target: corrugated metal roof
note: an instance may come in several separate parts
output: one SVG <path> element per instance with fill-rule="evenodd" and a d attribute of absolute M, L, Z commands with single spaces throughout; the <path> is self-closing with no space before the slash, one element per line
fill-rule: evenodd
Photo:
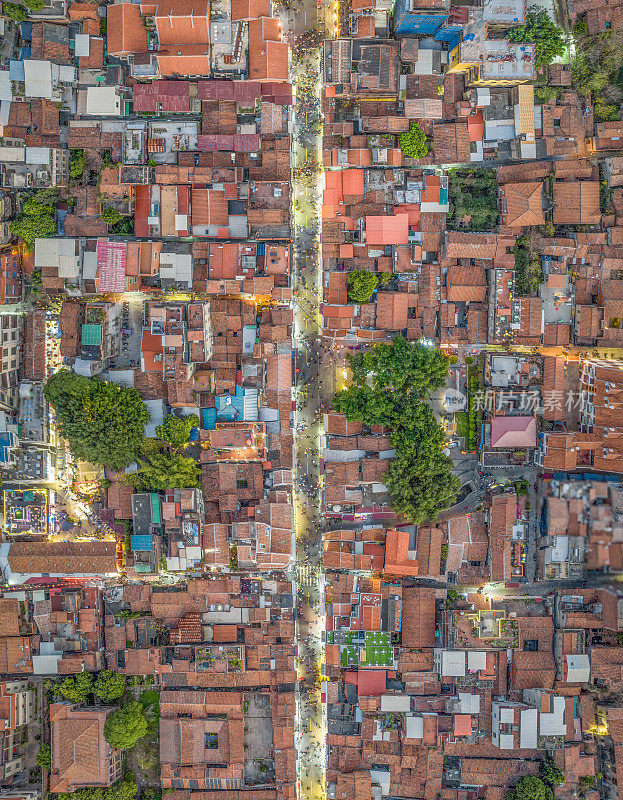
<path fill-rule="evenodd" d="M 188 111 L 190 107 L 189 92 L 189 81 L 160 80 L 147 84 L 136 84 L 133 89 L 133 106 L 135 112 L 152 112 L 157 110 L 160 102 L 162 111 L 177 112 Z"/>
<path fill-rule="evenodd" d="M 153 535 L 131 535 L 131 549 L 133 552 L 138 551 L 153 551 Z"/>
<path fill-rule="evenodd" d="M 235 134 L 231 135 L 223 134 L 206 135 L 198 135 L 198 150 L 209 152 L 216 151 L 255 152 L 260 150 L 261 144 L 261 138 L 259 134 Z"/>
<path fill-rule="evenodd" d="M 198 96 L 200 100 L 234 100 L 237 102 L 252 102 L 256 99 L 260 98 L 262 94 L 260 83 L 256 81 L 228 81 L 207 80 L 198 82 Z"/>
<path fill-rule="evenodd" d="M 151 493 L 152 518 L 154 523 L 158 524 L 161 522 L 160 501 L 160 496 L 156 493 Z"/>

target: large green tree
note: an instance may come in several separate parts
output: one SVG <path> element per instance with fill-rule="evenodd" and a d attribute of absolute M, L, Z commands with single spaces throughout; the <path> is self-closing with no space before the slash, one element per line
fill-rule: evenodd
<path fill-rule="evenodd" d="M 6 2 L 3 5 L 3 12 L 4 16 L 16 22 L 21 22 L 27 20 L 27 12 L 23 5 L 18 3 Z"/>
<path fill-rule="evenodd" d="M 531 775 L 521 778 L 512 796 L 514 800 L 553 800 L 553 793 L 551 788 L 540 778 L 536 776 Z"/>
<path fill-rule="evenodd" d="M 35 760 L 37 765 L 43 769 L 49 771 L 51 770 L 51 748 L 50 744 L 43 743 L 41 746 Z"/>
<path fill-rule="evenodd" d="M 98 787 L 87 787 L 79 789 L 71 793 L 59 793 L 54 796 L 58 800 L 134 800 L 138 791 L 138 787 L 131 777 L 126 776 L 105 789 Z"/>
<path fill-rule="evenodd" d="M 446 220 L 448 229 L 474 231 L 491 230 L 496 227 L 498 215 L 498 187 L 495 170 L 487 168 L 468 167 L 448 170 L 449 179 L 448 196 L 450 208 Z"/>
<path fill-rule="evenodd" d="M 127 481 L 137 491 L 161 491 L 174 488 L 193 488 L 199 486 L 200 470 L 194 458 L 187 458 L 178 453 L 170 453 L 157 452 L 144 457 L 140 461 L 140 465 L 137 471 L 127 476 Z"/>
<path fill-rule="evenodd" d="M 87 163 L 84 151 L 79 149 L 72 151 L 72 157 L 69 165 L 70 177 L 74 178 L 78 178 L 82 176 Z"/>
<path fill-rule="evenodd" d="M 565 775 L 552 756 L 546 753 L 540 765 L 540 773 L 542 780 L 548 784 L 553 789 L 558 786 L 562 785 L 565 781 Z M 528 494 L 527 480 L 526 483 L 526 495 Z"/>
<path fill-rule="evenodd" d="M 392 509 L 417 523 L 435 519 L 437 513 L 454 502 L 459 486 L 457 479 L 450 472 L 452 462 L 443 452 L 444 432 L 434 417 L 428 402 L 431 393 L 444 386 L 449 364 L 448 358 L 438 349 L 407 341 L 398 335 L 391 344 L 381 344 L 372 349 L 351 357 L 352 384 L 334 397 L 335 408 L 349 419 L 368 424 L 381 424 L 391 428 L 391 443 L 397 454 L 388 464 L 387 483 Z"/>
<path fill-rule="evenodd" d="M 400 334 L 390 344 L 382 343 L 371 349 L 352 356 L 349 360 L 352 373 L 352 386 L 362 390 L 372 404 L 380 403 L 380 408 L 372 410 L 373 415 L 382 414 L 387 421 L 380 420 L 384 425 L 399 421 L 403 410 L 409 403 L 411 398 L 424 399 L 432 392 L 444 386 L 449 364 L 449 358 L 437 348 L 426 346 L 418 342 L 409 342 Z M 343 398 L 350 390 L 337 394 L 336 403 L 341 403 Z"/>
<path fill-rule="evenodd" d="M 508 34 L 509 41 L 520 43 L 531 43 L 535 45 L 535 67 L 540 68 L 549 65 L 554 59 L 563 55 L 565 51 L 564 39 L 562 30 L 553 23 L 546 11 L 541 9 L 531 11 L 527 14 L 525 24 L 511 28 Z"/>
<path fill-rule="evenodd" d="M 125 689 L 126 679 L 125 675 L 109 670 L 102 670 L 97 677 L 93 689 L 95 695 L 105 702 L 110 702 L 115 700 L 122 696 Z"/>
<path fill-rule="evenodd" d="M 143 714 L 147 720 L 148 728 L 148 732 L 152 732 L 158 729 L 160 714 L 160 696 L 158 691 L 154 690 L 146 690 L 141 693 L 139 700 L 143 708 Z"/>
<path fill-rule="evenodd" d="M 607 29 L 594 34 L 575 37 L 575 48 L 571 61 L 573 83 L 574 87 L 579 93 L 593 96 L 595 122 L 604 121 L 608 119 L 618 119 L 623 96 L 623 90 L 620 77 L 623 66 L 623 41 L 619 30 Z"/>
<path fill-rule="evenodd" d="M 135 460 L 144 437 L 144 426 L 150 419 L 149 411 L 135 390 L 104 382 L 97 378 L 89 378 L 64 370 L 56 373 L 47 381 L 44 391 L 46 398 L 55 411 L 59 430 L 62 436 L 66 438 L 75 457 L 90 462 L 108 466 L 113 469 L 122 469 Z"/>
<path fill-rule="evenodd" d="M 427 155 L 429 149 L 427 137 L 421 128 L 416 122 L 412 122 L 408 131 L 403 132 L 399 136 L 399 147 L 406 156 L 418 159 Z"/>
<path fill-rule="evenodd" d="M 135 701 L 127 704 L 107 717 L 104 727 L 104 734 L 106 741 L 114 747 L 122 750 L 133 748 L 137 741 L 147 733 L 147 721 L 143 713 L 142 705 Z"/>
<path fill-rule="evenodd" d="M 21 212 L 27 216 L 35 217 L 44 214 L 54 214 L 55 206 L 54 202 L 51 198 L 44 201 L 39 201 L 34 198 L 28 198 L 22 205 Z"/>
<path fill-rule="evenodd" d="M 347 274 L 347 278 L 349 299 L 356 303 L 367 303 L 370 299 L 376 289 L 378 282 L 378 276 L 373 272 L 365 270 L 357 270 Z"/>
<path fill-rule="evenodd" d="M 66 700 L 76 703 L 83 702 L 91 695 L 93 688 L 93 679 L 89 672 L 78 673 L 75 677 L 68 677 L 55 687 L 55 694 Z"/>
<path fill-rule="evenodd" d="M 443 428 L 436 422 L 429 404 L 421 403 L 412 409 L 411 421 L 407 427 L 393 430 L 390 438 L 397 455 L 391 460 L 386 481 L 389 491 L 393 510 L 418 523 L 435 519 L 439 511 L 452 505 L 456 499 L 458 487 L 457 479 L 450 472 L 452 461 L 443 453 L 444 435 Z"/>
<path fill-rule="evenodd" d="M 105 223 L 109 226 L 114 226 L 118 224 L 122 220 L 122 216 L 114 207 L 110 206 L 106 206 L 101 212 L 101 216 Z"/>
<path fill-rule="evenodd" d="M 49 202 L 41 203 L 33 199 L 28 199 L 23 204 L 18 218 L 10 223 L 11 233 L 25 242 L 28 249 L 33 250 L 35 238 L 47 238 L 56 234 L 55 210 L 53 205 Z"/>
<path fill-rule="evenodd" d="M 192 414 L 182 417 L 172 415 L 168 415 L 164 420 L 163 424 L 156 428 L 157 437 L 162 441 L 169 443 L 172 447 L 178 447 L 188 442 L 192 428 L 198 428 L 200 424 L 199 416 Z"/>
<path fill-rule="evenodd" d="M 27 199 L 35 202 L 41 205 L 47 205 L 54 209 L 58 201 L 59 191 L 56 187 L 45 187 L 28 192 Z"/>
<path fill-rule="evenodd" d="M 138 790 L 138 787 L 130 775 L 118 781 L 105 790 L 104 800 L 134 800 L 135 797 Z"/>

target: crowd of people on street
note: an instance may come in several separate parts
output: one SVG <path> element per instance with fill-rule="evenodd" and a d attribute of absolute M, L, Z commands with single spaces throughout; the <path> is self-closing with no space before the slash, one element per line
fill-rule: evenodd
<path fill-rule="evenodd" d="M 317 44 L 310 33 L 300 49 L 301 56 L 296 83 L 296 126 L 298 143 L 294 165 L 295 178 L 300 178 L 295 196 L 294 273 L 294 297 L 295 331 L 299 349 L 296 354 L 294 395 L 296 406 L 294 423 L 296 463 L 295 473 L 296 545 L 297 553 L 296 616 L 298 651 L 298 722 L 297 741 L 299 776 L 301 797 L 310 799 L 323 795 L 324 740 L 323 735 L 323 707 L 321 701 L 320 685 L 323 654 L 323 624 L 324 593 L 322 520 L 320 515 L 321 503 L 321 432 L 318 422 L 327 401 L 322 393 L 331 389 L 330 383 L 324 384 L 324 361 L 319 310 L 321 296 L 320 265 L 320 187 L 315 173 L 320 169 L 317 140 L 322 124 L 317 72 L 310 67 L 313 54 L 304 47 Z"/>

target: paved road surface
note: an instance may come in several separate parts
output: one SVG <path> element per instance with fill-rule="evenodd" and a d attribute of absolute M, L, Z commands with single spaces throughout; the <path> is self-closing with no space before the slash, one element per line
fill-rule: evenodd
<path fill-rule="evenodd" d="M 321 346 L 319 304 L 321 293 L 321 267 L 319 241 L 319 227 L 321 223 L 321 174 L 307 186 L 294 180 L 294 332 L 297 349 L 295 388 L 296 397 L 294 446 L 296 581 L 297 623 L 296 627 L 298 684 L 296 733 L 297 741 L 297 798 L 320 800 L 325 796 L 325 724 L 320 688 L 320 679 L 323 660 L 324 600 L 323 550 L 320 509 L 321 484 L 320 463 L 320 444 L 322 431 Z M 320 59 L 314 54 L 306 66 L 298 71 L 299 79 L 312 77 L 317 97 L 304 107 L 297 99 L 292 164 L 294 172 L 312 157 L 321 158 L 322 124 L 309 125 L 310 115 L 315 119 L 320 110 Z M 305 0 L 302 11 L 295 15 L 293 30 L 315 27 L 315 6 Z"/>

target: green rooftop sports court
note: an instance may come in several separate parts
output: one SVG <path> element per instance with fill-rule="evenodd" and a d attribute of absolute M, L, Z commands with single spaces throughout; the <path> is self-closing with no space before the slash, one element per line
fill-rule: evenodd
<path fill-rule="evenodd" d="M 394 663 L 394 655 L 391 643 L 391 634 L 387 632 L 371 632 L 349 631 L 344 634 L 344 642 L 340 648 L 340 664 L 345 667 L 392 667 Z M 327 644 L 334 644 L 336 639 L 335 632 L 328 632 L 327 637 Z"/>

